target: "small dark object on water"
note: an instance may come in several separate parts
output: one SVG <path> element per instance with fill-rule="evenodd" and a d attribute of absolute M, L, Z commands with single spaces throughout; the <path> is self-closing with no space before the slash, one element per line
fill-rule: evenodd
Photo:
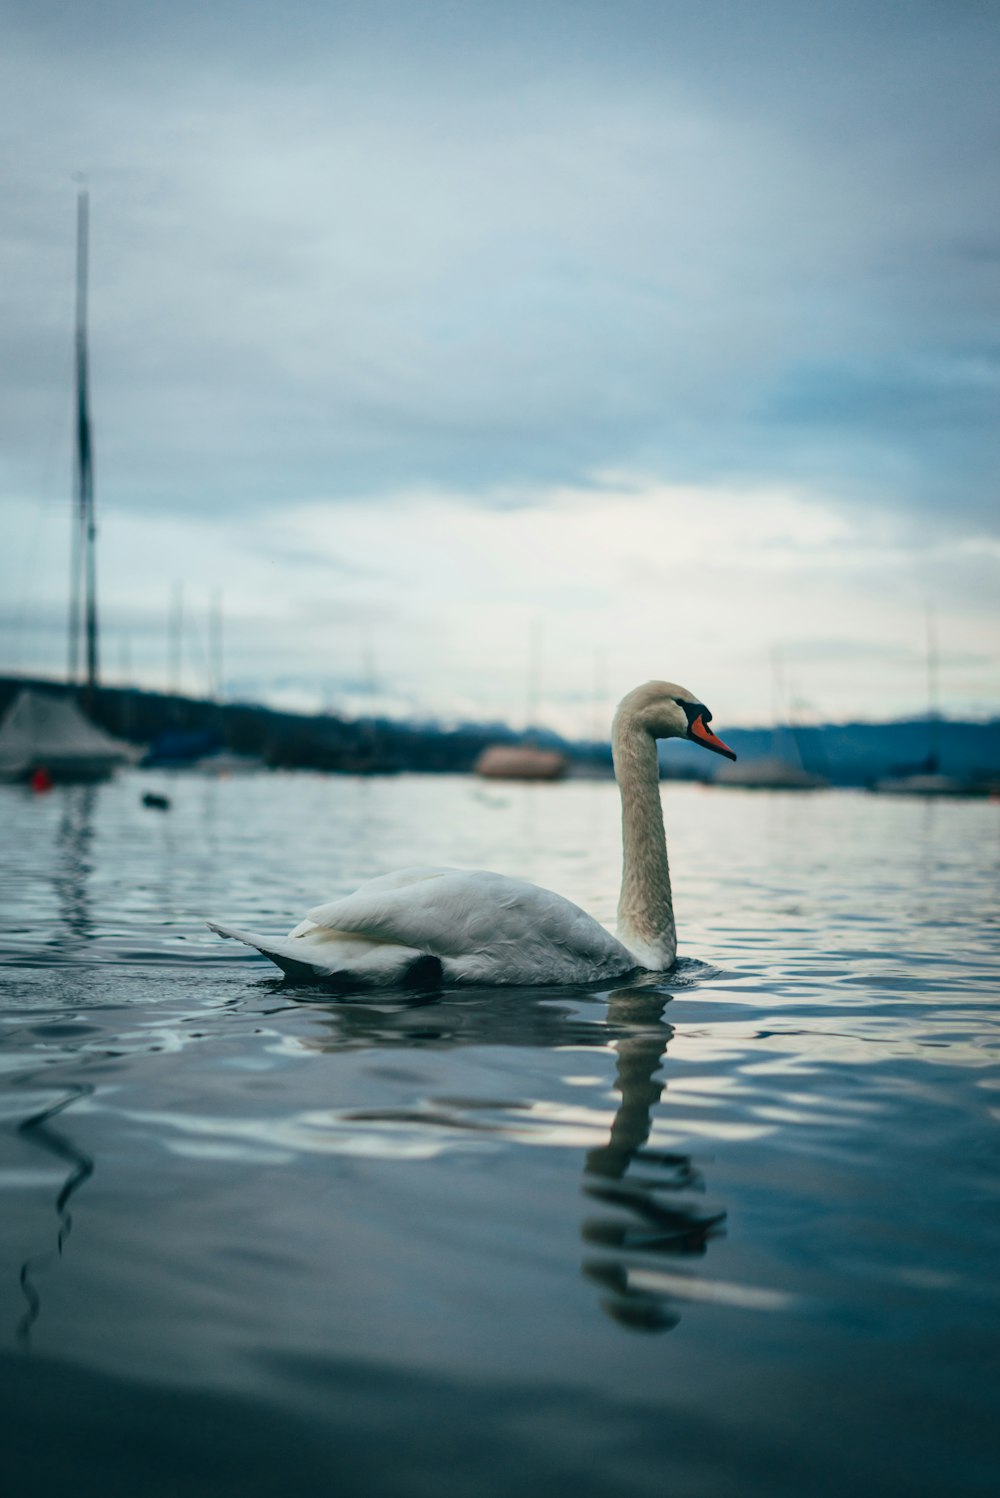
<path fill-rule="evenodd" d="M 32 772 L 30 778 L 30 785 L 32 790 L 37 793 L 44 793 L 50 791 L 53 786 L 53 780 L 50 772 L 45 766 L 38 766 Z"/>
<path fill-rule="evenodd" d="M 142 797 L 142 804 L 147 807 L 165 811 L 170 809 L 171 803 L 168 797 L 158 793 L 150 792 L 145 792 Z"/>

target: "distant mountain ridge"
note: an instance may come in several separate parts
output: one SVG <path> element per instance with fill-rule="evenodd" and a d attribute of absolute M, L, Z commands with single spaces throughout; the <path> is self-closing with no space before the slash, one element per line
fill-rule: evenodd
<path fill-rule="evenodd" d="M 926 717 L 883 723 L 827 724 L 795 729 L 794 737 L 788 729 L 775 730 L 770 727 L 719 729 L 741 761 L 776 755 L 830 779 L 834 784 L 863 785 L 924 762 L 932 746 Z M 961 778 L 995 777 L 1000 769 L 1000 718 L 975 723 L 940 719 L 935 722 L 934 740 L 941 772 Z M 669 744 L 667 771 L 704 769 L 702 752 L 692 743 Z"/>
<path fill-rule="evenodd" d="M 231 750 L 261 756 L 269 766 L 337 770 L 467 772 L 485 745 L 501 741 L 518 743 L 525 735 L 502 724 L 465 724 L 454 726 L 380 719 L 351 720 L 332 714 L 295 714 L 250 703 L 218 703 L 127 688 L 102 688 L 96 719 L 113 735 L 145 744 L 166 730 L 213 731 Z M 926 717 L 893 722 L 830 724 L 794 729 L 719 727 L 725 740 L 743 761 L 777 754 L 842 785 L 863 785 L 926 760 L 932 742 Z M 937 719 L 934 736 L 941 771 L 957 777 L 996 777 L 1000 772 L 1000 717 L 982 723 Z M 672 777 L 711 779 L 716 769 L 715 758 L 694 744 L 673 740 L 662 748 L 663 772 Z M 611 765 L 608 742 L 572 742 L 541 730 L 531 734 L 532 741 L 560 747 L 578 766 Z M 24 685 L 65 693 L 65 684 L 34 678 L 0 676 L 0 716 Z"/>

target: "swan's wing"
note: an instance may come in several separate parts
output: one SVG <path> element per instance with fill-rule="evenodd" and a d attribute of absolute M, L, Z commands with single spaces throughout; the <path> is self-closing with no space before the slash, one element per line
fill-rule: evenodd
<path fill-rule="evenodd" d="M 362 896 L 369 897 L 372 907 L 382 892 L 400 890 L 425 881 L 460 872 L 451 868 L 442 866 L 412 866 L 368 880 L 350 895 L 326 902 L 315 909 L 330 913 L 348 901 L 356 901 Z M 320 925 L 330 931 L 342 931 L 348 928 L 340 928 L 331 920 L 316 921 L 314 911 L 310 911 L 307 915 L 288 935 L 293 938 L 305 935 Z M 352 933 L 357 930 L 361 935 L 360 928 L 349 928 Z"/>
<path fill-rule="evenodd" d="M 527 882 L 489 872 L 430 868 L 409 870 L 367 883 L 353 894 L 309 910 L 307 920 L 313 926 L 413 948 L 441 958 L 456 976 L 475 978 L 496 973 L 511 973 L 507 981 L 559 981 L 592 967 L 596 978 L 613 969 L 619 973 L 636 964 L 625 948 L 586 912 L 561 896 Z"/>

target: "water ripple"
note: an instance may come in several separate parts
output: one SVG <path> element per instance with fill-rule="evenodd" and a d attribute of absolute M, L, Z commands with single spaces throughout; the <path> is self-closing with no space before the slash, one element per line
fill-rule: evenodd
<path fill-rule="evenodd" d="M 263 961 L 212 937 L 206 915 L 282 931 L 311 905 L 391 867 L 424 861 L 495 867 L 555 887 L 611 922 L 621 849 L 613 786 L 513 787 L 499 799 L 452 777 L 370 781 L 268 774 L 229 782 L 171 781 L 172 812 L 152 818 L 139 801 L 147 782 L 131 773 L 108 785 L 38 797 L 0 786 L 0 1143 L 0 1302 L 12 1347 L 127 1390 L 156 1378 L 204 1403 L 245 1393 L 255 1421 L 289 1409 L 316 1442 L 359 1382 L 452 1378 L 456 1428 L 501 1379 L 521 1394 L 511 1419 L 552 1436 L 535 1411 L 547 1389 L 577 1445 L 584 1405 L 671 1435 L 650 1466 L 658 1482 L 695 1423 L 705 1432 L 692 1491 L 722 1491 L 711 1454 L 722 1444 L 773 1452 L 768 1498 L 796 1498 L 822 1466 L 834 1487 L 876 1492 L 843 1464 L 867 1421 L 902 1472 L 890 1495 L 921 1491 L 928 1440 L 949 1475 L 959 1448 L 984 1454 L 995 1416 L 983 1393 L 1000 1326 L 1000 1217 L 999 809 L 892 805 L 856 795 L 730 797 L 691 787 L 664 787 L 682 952 L 676 971 L 601 990 L 484 989 L 339 1001 L 280 982 Z M 944 1387 L 963 1421 L 961 1441 L 929 1430 Z M 55 1434 L 69 1406 L 55 1396 L 39 1405 Z M 395 1411 L 374 1392 L 372 1428 L 384 1433 Z M 610 1457 L 599 1470 L 603 1492 L 621 1485 Z M 330 1348 L 352 1376 L 330 1374 Z M 779 1478 L 797 1453 L 796 1481 Z"/>

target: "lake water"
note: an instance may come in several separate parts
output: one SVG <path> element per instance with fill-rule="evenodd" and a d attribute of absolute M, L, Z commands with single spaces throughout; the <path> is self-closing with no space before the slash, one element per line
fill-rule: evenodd
<path fill-rule="evenodd" d="M 100 1494 L 104 1498 L 256 1498 L 312 1492 L 379 1498 L 625 1498 L 994 1495 L 1000 1487 L 1000 1019 L 1000 806 L 878 799 L 847 791 L 805 796 L 663 787 L 683 962 L 673 976 L 604 990 L 485 991 L 318 1002 L 254 955 L 205 931 L 204 916 L 275 932 L 368 876 L 416 861 L 491 867 L 555 887 L 610 923 L 618 896 L 618 804 L 613 784 L 489 787 L 461 778 L 348 779 L 274 774 L 220 781 L 128 775 L 106 786 L 0 791 L 0 1058 L 4 1080 L 0 1286 L 5 1476 L 18 1497 Z M 166 789 L 170 812 L 142 808 L 143 790 Z"/>

